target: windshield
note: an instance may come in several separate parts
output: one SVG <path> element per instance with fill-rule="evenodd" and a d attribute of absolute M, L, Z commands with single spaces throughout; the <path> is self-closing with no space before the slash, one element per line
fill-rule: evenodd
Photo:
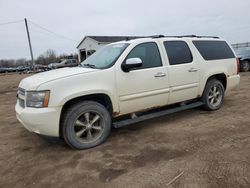
<path fill-rule="evenodd" d="M 117 44 L 107 45 L 102 47 L 96 52 L 81 63 L 81 66 L 85 66 L 93 68 L 98 68 L 102 69 L 111 67 L 116 61 L 129 44 L 127 43 L 121 43 Z"/>

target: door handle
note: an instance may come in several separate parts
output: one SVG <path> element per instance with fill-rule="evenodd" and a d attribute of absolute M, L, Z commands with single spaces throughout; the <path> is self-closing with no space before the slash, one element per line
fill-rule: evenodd
<path fill-rule="evenodd" d="M 167 75 L 165 73 L 159 72 L 153 76 L 157 78 L 158 77 L 165 77 Z"/>
<path fill-rule="evenodd" d="M 188 72 L 197 72 L 199 70 L 193 67 L 189 69 Z"/>

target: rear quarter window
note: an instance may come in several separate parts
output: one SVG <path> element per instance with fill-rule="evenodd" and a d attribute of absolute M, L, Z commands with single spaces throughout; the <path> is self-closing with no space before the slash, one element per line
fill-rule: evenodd
<path fill-rule="evenodd" d="M 228 59 L 235 58 L 235 56 L 233 52 L 226 42 L 224 41 L 193 41 L 193 43 L 198 50 L 199 52 L 205 60 L 213 60 Z"/>

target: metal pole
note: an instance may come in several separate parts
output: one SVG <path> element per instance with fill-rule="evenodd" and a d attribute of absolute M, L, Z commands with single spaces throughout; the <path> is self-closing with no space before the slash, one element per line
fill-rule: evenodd
<path fill-rule="evenodd" d="M 28 38 L 29 45 L 31 57 L 32 65 L 33 70 L 35 70 L 35 65 L 33 55 L 32 47 L 30 38 L 28 26 L 26 17 L 24 20 L 25 20 L 25 24 Z"/>

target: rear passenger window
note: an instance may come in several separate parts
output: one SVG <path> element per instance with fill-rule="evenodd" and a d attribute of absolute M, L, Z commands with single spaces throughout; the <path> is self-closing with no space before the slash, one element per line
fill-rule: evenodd
<path fill-rule="evenodd" d="M 140 44 L 133 49 L 131 51 L 127 57 L 126 59 L 133 58 L 140 58 L 142 61 L 143 66 L 139 68 L 135 68 L 138 69 L 149 68 L 162 66 L 161 57 L 158 48 L 157 44 L 153 42 L 148 42 L 150 43 L 146 43 Z"/>
<path fill-rule="evenodd" d="M 193 58 L 190 50 L 187 44 L 183 41 L 167 41 L 165 42 L 164 43 L 165 49 L 167 53 L 170 65 L 176 65 L 180 64 L 191 63 L 193 60 Z"/>
<path fill-rule="evenodd" d="M 205 60 L 217 60 L 224 59 L 235 58 L 235 56 L 231 49 L 225 41 L 193 41 L 193 43 L 196 47 L 202 56 Z"/>

